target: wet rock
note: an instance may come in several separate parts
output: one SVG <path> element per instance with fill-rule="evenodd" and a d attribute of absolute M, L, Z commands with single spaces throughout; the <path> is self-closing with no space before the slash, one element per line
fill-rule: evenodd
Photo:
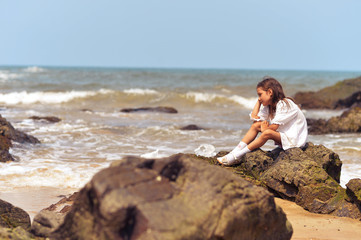
<path fill-rule="evenodd" d="M 292 148 L 285 151 L 279 148 L 277 148 L 272 151 L 265 151 L 258 149 L 247 154 L 242 158 L 240 164 L 236 166 L 226 168 L 248 180 L 254 183 L 265 187 L 276 196 L 293 201 L 307 210 L 311 212 L 329 214 L 337 216 L 361 219 L 361 214 L 359 206 L 354 202 L 350 201 L 350 197 L 346 194 L 346 190 L 339 185 L 342 162 L 337 154 L 321 145 L 316 145 L 309 143 L 303 148 Z M 215 158 L 202 158 L 212 164 L 217 164 Z M 216 156 L 221 156 L 226 153 L 223 153 Z"/>
<path fill-rule="evenodd" d="M 159 107 L 151 107 L 133 108 L 127 108 L 121 109 L 121 112 L 129 113 L 142 112 L 152 112 L 167 113 L 174 114 L 179 112 L 174 108 L 172 107 L 165 107 L 161 106 Z"/>
<path fill-rule="evenodd" d="M 13 141 L 21 143 L 27 143 L 36 144 L 41 142 L 36 138 L 32 136 L 20 131 L 15 129 L 7 120 L 0 115 L 0 134 L 4 136 Z"/>
<path fill-rule="evenodd" d="M 194 124 L 191 124 L 180 128 L 180 130 L 187 130 L 191 131 L 198 130 L 205 130 L 205 129 Z"/>
<path fill-rule="evenodd" d="M 345 99 L 338 100 L 335 105 L 335 108 L 349 108 L 354 107 L 356 106 L 361 107 L 361 91 L 359 91 L 353 94 L 349 97 Z"/>
<path fill-rule="evenodd" d="M 292 228 L 281 208 L 275 205 L 273 196 L 264 189 L 256 186 L 221 168 L 208 165 L 191 155 L 178 154 L 167 158 L 155 160 L 129 157 L 115 163 L 110 167 L 97 173 L 89 183 L 81 190 L 70 211 L 66 216 L 64 222 L 51 236 L 56 239 L 210 239 L 290 239 L 292 234 Z"/>
<path fill-rule="evenodd" d="M 30 220 L 30 216 L 23 210 L 20 208 L 16 207 L 9 203 L 0 199 L 0 226 L 6 228 L 11 228 L 21 227 L 26 230 L 30 230 L 31 224 Z"/>
<path fill-rule="evenodd" d="M 324 88 L 316 92 L 298 92 L 294 97 L 297 103 L 301 105 L 305 109 L 322 109 L 320 108 L 329 109 L 333 109 L 337 107 L 344 107 L 338 104 L 338 100 L 347 98 L 356 92 L 361 91 L 361 77 L 357 78 L 349 79 L 339 82 L 332 86 Z"/>
<path fill-rule="evenodd" d="M 30 117 L 30 119 L 39 121 L 43 121 L 47 122 L 52 123 L 60 122 L 61 120 L 60 118 L 53 116 L 49 116 L 41 117 L 37 116 L 34 116 Z"/>
<path fill-rule="evenodd" d="M 333 117 L 328 120 L 324 120 L 320 119 L 316 120 L 312 119 L 308 119 L 307 121 L 309 128 L 309 134 L 316 134 L 339 133 L 356 133 L 361 132 L 361 107 L 354 107 L 344 112 L 343 112 L 341 116 Z"/>

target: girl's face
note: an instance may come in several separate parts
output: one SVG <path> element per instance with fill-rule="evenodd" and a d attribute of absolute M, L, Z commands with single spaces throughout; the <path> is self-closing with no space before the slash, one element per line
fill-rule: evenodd
<path fill-rule="evenodd" d="M 267 106 L 271 104 L 272 102 L 272 90 L 270 89 L 266 90 L 268 91 L 263 90 L 260 86 L 258 89 L 257 87 L 257 93 L 259 97 L 258 99 L 260 103 L 264 106 Z"/>

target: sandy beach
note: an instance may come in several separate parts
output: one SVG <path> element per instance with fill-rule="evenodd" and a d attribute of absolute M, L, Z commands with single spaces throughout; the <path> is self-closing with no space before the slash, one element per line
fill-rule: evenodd
<path fill-rule="evenodd" d="M 311 213 L 305 210 L 301 207 L 292 202 L 276 198 L 275 197 L 275 202 L 283 209 L 286 214 L 288 219 L 292 224 L 294 233 L 291 239 L 294 240 L 357 240 L 361 239 L 361 221 L 353 219 L 321 214 L 317 214 Z"/>

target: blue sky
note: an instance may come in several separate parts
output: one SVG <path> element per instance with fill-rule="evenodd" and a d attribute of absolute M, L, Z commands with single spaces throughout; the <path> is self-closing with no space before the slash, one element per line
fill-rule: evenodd
<path fill-rule="evenodd" d="M 184 0 L 180 1 L 152 0 L 98 0 L 62 0 L 58 1 L 42 0 L 0 0 L 0 65 L 55 66 L 141 67 L 174 68 L 208 68 L 253 69 L 361 71 L 361 0 L 304 0 L 300 1 L 278 0 L 273 1 L 259 0 Z"/>

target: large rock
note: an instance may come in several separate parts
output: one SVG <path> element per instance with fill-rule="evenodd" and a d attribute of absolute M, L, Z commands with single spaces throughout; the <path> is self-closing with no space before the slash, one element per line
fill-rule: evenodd
<path fill-rule="evenodd" d="M 30 216 L 23 210 L 20 208 L 16 207 L 9 203 L 0 199 L 0 226 L 6 228 L 12 228 L 21 227 L 26 230 L 30 230 L 31 224 L 30 220 Z"/>
<path fill-rule="evenodd" d="M 0 115 L 0 162 L 4 162 L 13 161 L 15 160 L 9 152 L 10 147 L 12 147 L 12 141 L 14 141 L 22 143 L 40 143 L 40 141 L 34 137 L 17 130 L 4 118 Z"/>
<path fill-rule="evenodd" d="M 96 174 L 93 178 L 80 192 L 71 210 L 66 216 L 64 222 L 50 237 L 57 239 L 179 239 L 279 239 L 290 239 L 292 232 L 292 228 L 284 213 L 274 202 L 273 196 L 263 188 L 256 186 L 221 168 L 212 166 L 201 161 L 194 156 L 178 154 L 168 158 L 153 160 L 129 157 Z"/>
<path fill-rule="evenodd" d="M 324 88 L 318 91 L 314 92 L 311 91 L 307 92 L 298 92 L 294 97 L 297 103 L 301 104 L 302 108 L 307 109 L 319 109 L 323 108 L 328 109 L 333 109 L 337 107 L 343 108 L 342 104 L 338 101 L 349 97 L 356 92 L 361 91 L 361 77 L 357 78 L 349 79 L 339 82 L 332 86 Z"/>
<path fill-rule="evenodd" d="M 350 196 L 346 192 L 339 184 L 342 163 L 338 155 L 325 147 L 321 145 L 315 145 L 309 143 L 303 148 L 292 148 L 285 151 L 279 148 L 272 151 L 263 151 L 259 149 L 247 154 L 242 158 L 239 166 L 236 166 L 231 169 L 248 176 L 252 181 L 266 187 L 269 191 L 282 198 L 293 201 L 307 210 L 316 213 L 321 213 L 353 218 L 360 219 L 361 217 L 360 209 L 356 203 L 350 200 Z"/>
<path fill-rule="evenodd" d="M 9 122 L 4 118 L 0 115 L 0 133 L 4 136 L 8 138 L 13 141 L 21 143 L 29 143 L 36 144 L 41 142 L 36 138 L 32 136 L 20 131 L 15 129 L 11 124 L 10 122 Z"/>
<path fill-rule="evenodd" d="M 309 127 L 309 134 L 315 134 L 338 133 L 357 133 L 361 132 L 361 107 L 356 106 L 344 112 L 343 112 L 341 116 L 333 117 L 328 120 L 320 119 L 317 120 L 313 119 L 306 119 Z"/>

